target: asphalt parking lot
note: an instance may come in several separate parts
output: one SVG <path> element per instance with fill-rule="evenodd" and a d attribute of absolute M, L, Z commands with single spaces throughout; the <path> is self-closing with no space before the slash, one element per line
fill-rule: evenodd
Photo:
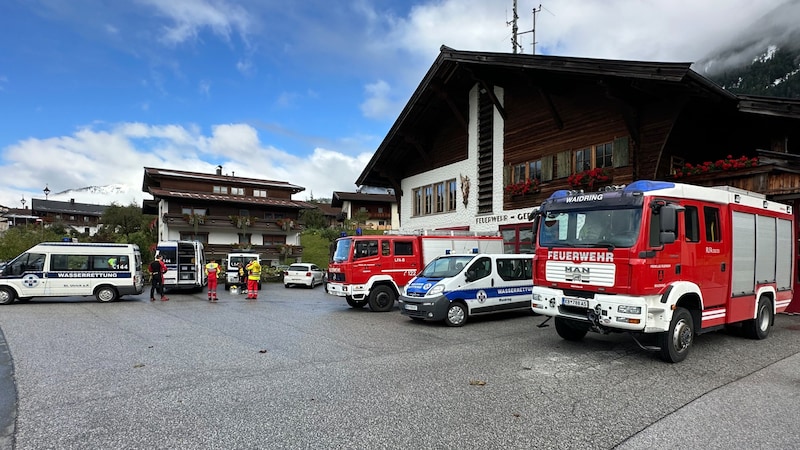
<path fill-rule="evenodd" d="M 265 284 L 257 302 L 225 293 L 218 304 L 207 303 L 203 294 L 170 294 L 171 301 L 150 303 L 145 295 L 103 305 L 88 297 L 0 306 L 0 328 L 7 342 L 7 351 L 0 341 L 0 378 L 4 354 L 12 360 L 17 394 L 5 412 L 7 427 L 0 426 L 0 448 L 28 449 L 111 448 L 312 448 L 362 449 L 427 448 L 435 449 L 552 448 L 793 448 L 800 436 L 793 423 L 800 414 L 800 364 L 798 353 L 800 317 L 780 315 L 769 339 L 755 342 L 725 331 L 698 336 L 690 358 L 679 364 L 665 364 L 624 335 L 589 335 L 581 344 L 562 341 L 551 327 L 537 327 L 544 319 L 530 314 L 515 314 L 472 321 L 462 328 L 414 322 L 394 311 L 385 314 L 352 309 L 319 287 L 286 289 L 281 284 Z"/>

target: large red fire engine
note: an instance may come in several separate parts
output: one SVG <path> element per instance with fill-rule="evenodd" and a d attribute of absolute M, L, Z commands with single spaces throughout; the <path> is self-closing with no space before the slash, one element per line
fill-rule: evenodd
<path fill-rule="evenodd" d="M 448 253 L 503 253 L 503 241 L 501 236 L 459 235 L 452 231 L 433 232 L 417 235 L 398 235 L 394 234 L 378 235 L 350 236 L 337 239 L 333 256 L 328 268 L 327 293 L 346 298 L 347 303 L 354 308 L 362 308 L 368 303 L 372 311 L 386 312 L 392 309 L 403 286 L 436 257 Z"/>
<path fill-rule="evenodd" d="M 623 331 L 657 334 L 658 346 L 641 347 L 660 351 L 662 359 L 671 362 L 682 361 L 688 354 L 695 335 L 740 323 L 744 334 L 755 339 L 768 337 L 776 313 L 783 312 L 792 300 L 794 261 L 793 217 L 790 206 L 766 200 L 763 195 L 728 187 L 702 187 L 668 182 L 638 181 L 618 190 L 590 193 L 558 190 L 536 212 L 535 228 L 537 247 L 534 258 L 533 312 L 554 317 L 556 331 L 563 339 L 579 341 L 590 331 L 605 333 Z"/>

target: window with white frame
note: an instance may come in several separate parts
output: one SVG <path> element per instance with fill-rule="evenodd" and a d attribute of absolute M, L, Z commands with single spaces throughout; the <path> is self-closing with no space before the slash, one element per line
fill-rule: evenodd
<path fill-rule="evenodd" d="M 192 215 L 203 216 L 207 215 L 207 209 L 205 208 L 184 207 L 183 206 L 181 211 L 183 215 Z"/>
<path fill-rule="evenodd" d="M 213 193 L 220 194 L 228 194 L 228 187 L 226 186 L 213 186 Z"/>
<path fill-rule="evenodd" d="M 237 195 L 241 196 L 245 195 L 245 189 L 241 187 L 231 187 L 230 190 L 231 195 Z"/>
<path fill-rule="evenodd" d="M 254 189 L 253 192 L 253 196 L 256 197 L 261 197 L 266 198 L 267 196 L 267 191 L 262 189 Z"/>
<path fill-rule="evenodd" d="M 456 198 L 457 196 L 457 185 L 455 179 L 452 179 L 447 182 L 448 186 L 448 211 L 455 211 L 457 202 Z"/>
<path fill-rule="evenodd" d="M 412 190 L 412 210 L 414 216 L 428 215 L 455 211 L 457 203 L 456 199 L 457 191 L 456 179 L 448 179 L 450 180 L 435 183 L 428 185 L 416 188 Z"/>

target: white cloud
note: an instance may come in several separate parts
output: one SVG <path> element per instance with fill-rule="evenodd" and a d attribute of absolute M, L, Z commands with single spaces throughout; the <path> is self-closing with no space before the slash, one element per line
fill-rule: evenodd
<path fill-rule="evenodd" d="M 215 35 L 230 43 L 232 33 L 237 32 L 242 39 L 246 41 L 250 22 L 250 16 L 244 8 L 237 4 L 221 0 L 139 0 L 143 3 L 151 5 L 162 15 L 167 17 L 171 22 L 165 28 L 162 40 L 169 44 L 176 45 L 195 40 L 202 29 L 209 28 Z"/>
<path fill-rule="evenodd" d="M 350 157 L 338 152 L 317 148 L 309 156 L 296 156 L 261 142 L 256 129 L 247 124 L 222 124 L 214 126 L 210 135 L 205 135 L 195 126 L 166 125 L 155 126 L 139 123 L 121 123 L 102 129 L 98 125 L 79 129 L 73 135 L 40 139 L 26 139 L 3 149 L 4 163 L 0 168 L 4 172 L 16 175 L 7 179 L 6 189 L 0 192 L 0 206 L 21 207 L 20 198 L 44 198 L 42 190 L 46 184 L 52 193 L 89 186 L 120 184 L 128 186 L 132 201 L 140 203 L 145 194 L 140 192 L 144 167 L 169 168 L 213 174 L 217 164 L 223 165 L 225 172 L 239 176 L 289 182 L 307 189 L 294 198 L 305 199 L 313 192 L 314 198 L 329 197 L 333 190 L 351 191 L 355 189 L 354 182 L 370 158 L 369 154 Z M 208 161 L 210 154 L 215 161 Z"/>
<path fill-rule="evenodd" d="M 376 119 L 390 119 L 396 116 L 402 107 L 402 103 L 392 98 L 395 94 L 387 81 L 379 80 L 376 82 L 365 86 L 366 98 L 360 106 L 362 112 L 365 117 Z"/>

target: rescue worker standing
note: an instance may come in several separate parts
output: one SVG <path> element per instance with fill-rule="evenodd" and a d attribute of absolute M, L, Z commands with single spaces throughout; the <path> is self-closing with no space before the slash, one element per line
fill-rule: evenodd
<path fill-rule="evenodd" d="M 210 262 L 205 265 L 205 273 L 207 277 L 208 283 L 208 300 L 212 302 L 218 302 L 217 292 L 218 278 L 221 272 L 221 268 L 219 264 L 217 264 L 216 259 L 212 258 Z"/>
<path fill-rule="evenodd" d="M 240 293 L 247 293 L 247 272 L 244 266 L 240 261 L 238 264 L 239 282 L 239 289 Z"/>
<path fill-rule="evenodd" d="M 160 296 L 162 301 L 167 301 L 170 299 L 164 295 L 163 275 L 168 271 L 166 265 L 163 261 L 163 257 L 159 254 L 154 261 L 149 264 L 149 271 L 151 275 L 151 285 L 150 300 L 151 302 L 155 301 L 154 294 L 157 292 Z"/>
<path fill-rule="evenodd" d="M 257 299 L 258 291 L 258 283 L 261 277 L 261 266 L 257 259 L 252 259 L 245 268 L 248 273 L 247 299 Z"/>

